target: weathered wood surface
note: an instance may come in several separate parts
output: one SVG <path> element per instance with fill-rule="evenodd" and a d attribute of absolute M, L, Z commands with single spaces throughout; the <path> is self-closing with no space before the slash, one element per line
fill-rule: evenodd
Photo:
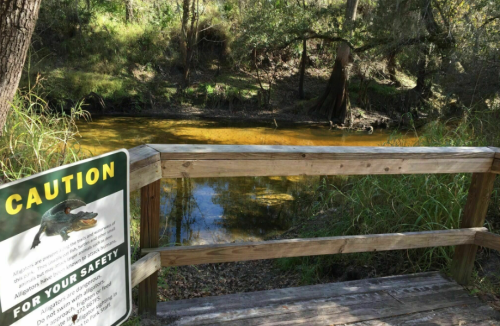
<path fill-rule="evenodd" d="M 131 190 L 135 190 L 160 178 L 258 176 L 324 175 L 408 174 L 437 173 L 464 173 L 497 171 L 497 163 L 493 163 L 494 157 L 497 153 L 495 148 L 477 147 L 340 147 L 318 146 L 214 145 L 166 145 L 148 144 L 129 149 L 131 160 Z"/>
<path fill-rule="evenodd" d="M 454 308 L 454 315 L 458 316 L 465 310 L 471 307 L 482 313 L 473 317 L 466 315 L 475 322 L 493 321 L 496 315 L 492 308 L 480 303 L 478 299 L 469 295 L 462 287 L 436 273 L 419 274 L 328 284 L 229 295 L 161 303 L 158 304 L 158 315 L 173 325 L 335 325 L 372 321 L 369 325 L 380 325 L 373 322 L 398 316 L 405 322 L 415 320 L 424 321 L 439 316 L 440 310 L 449 314 L 450 308 Z M 416 316 L 413 320 L 412 315 Z"/>
<path fill-rule="evenodd" d="M 483 227 L 489 202 L 492 192 L 496 175 L 491 173 L 474 173 L 472 177 L 467 200 L 464 210 L 460 228 L 464 228 Z M 452 272 L 453 276 L 458 283 L 464 285 L 469 284 L 473 266 L 477 250 L 477 245 L 472 244 L 468 245 L 456 246 L 452 266 Z"/>
<path fill-rule="evenodd" d="M 161 153 L 162 160 L 272 160 L 276 159 L 283 160 L 316 160 L 321 159 L 336 160 L 340 159 L 349 160 L 384 159 L 448 159 L 471 158 L 488 158 L 492 159 L 495 154 L 495 150 L 487 147 L 372 147 L 350 146 L 295 146 L 251 145 L 169 145 L 149 144 L 147 145 Z"/>
<path fill-rule="evenodd" d="M 477 232 L 476 235 L 475 239 L 475 243 L 476 245 L 495 250 L 500 251 L 500 235 L 488 232 Z"/>
<path fill-rule="evenodd" d="M 130 191 L 134 191 L 139 189 L 162 178 L 161 161 L 157 161 L 153 163 L 135 170 L 130 173 Z"/>
<path fill-rule="evenodd" d="M 161 268 L 161 261 L 159 253 L 150 253 L 134 263 L 131 267 L 131 279 L 132 287 L 134 287 L 157 271 Z"/>
<path fill-rule="evenodd" d="M 487 147 L 490 149 L 495 152 L 495 157 L 500 159 L 500 148 L 498 147 Z"/>
<path fill-rule="evenodd" d="M 160 210 L 160 179 L 141 188 L 141 208 L 140 231 L 140 247 L 142 251 L 145 248 L 157 248 L 159 244 Z M 139 284 L 139 296 L 138 300 L 139 306 L 139 314 L 156 315 L 157 291 L 157 284 L 158 272 L 154 272 Z"/>
<path fill-rule="evenodd" d="M 393 326 L 397 325 L 406 326 L 465 326 L 469 325 L 480 326 L 487 326 L 500 325 L 500 323 L 497 321 L 498 313 L 485 304 L 478 303 L 462 306 L 457 306 L 435 310 L 394 317 L 382 318 L 382 319 L 345 324 L 341 325 L 360 326 Z"/>
<path fill-rule="evenodd" d="M 129 150 L 130 162 L 130 171 L 133 171 L 158 161 L 160 161 L 160 153 L 147 145 L 140 145 Z"/>
<path fill-rule="evenodd" d="M 176 178 L 223 177 L 250 176 L 283 176 L 306 175 L 335 175 L 406 174 L 453 173 L 490 172 L 493 158 L 465 158 L 463 159 L 381 159 L 349 160 L 194 160 L 190 161 L 176 160 L 162 160 L 162 177 L 167 178 Z"/>
<path fill-rule="evenodd" d="M 500 174 L 500 158 L 495 158 L 492 165 L 491 172 L 496 174 Z M 500 155 L 499 153 L 498 155 Z"/>
<path fill-rule="evenodd" d="M 176 266 L 253 260 L 316 255 L 394 250 L 469 244 L 474 244 L 476 233 L 486 231 L 486 228 L 470 228 L 465 229 L 419 232 L 384 234 L 357 236 L 345 236 L 321 238 L 278 240 L 257 242 L 220 244 L 184 247 L 175 247 L 148 249 L 142 250 L 143 253 L 160 252 L 162 266 Z"/>

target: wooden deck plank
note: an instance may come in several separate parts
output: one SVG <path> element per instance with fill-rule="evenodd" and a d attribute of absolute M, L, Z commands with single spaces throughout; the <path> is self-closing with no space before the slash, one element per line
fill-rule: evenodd
<path fill-rule="evenodd" d="M 343 236 L 322 238 L 294 239 L 240 243 L 220 244 L 183 247 L 175 247 L 148 249 L 143 252 L 159 252 L 161 256 L 162 266 L 177 266 L 210 263 L 228 262 L 303 256 L 363 252 L 381 251 L 446 246 L 469 244 L 474 244 L 476 231 L 486 231 L 485 227 L 464 229 L 416 232 L 383 234 L 356 236 Z"/>
<path fill-rule="evenodd" d="M 338 283 L 332 283 L 281 289 L 233 294 L 221 296 L 181 300 L 164 303 L 159 303 L 157 312 L 160 317 L 167 317 L 172 315 L 181 316 L 189 316 L 201 313 L 210 313 L 241 309 L 248 307 L 248 302 L 253 302 L 254 307 L 266 306 L 272 304 L 276 305 L 289 304 L 294 302 L 320 299 L 351 294 L 361 294 L 382 291 L 387 291 L 400 288 L 410 283 L 416 287 L 421 286 L 429 286 L 449 284 L 449 280 L 444 279 L 438 272 L 432 272 L 382 278 L 376 278 L 353 281 Z"/>
<path fill-rule="evenodd" d="M 442 319 L 453 311 L 456 316 L 457 309 L 472 306 L 476 309 L 491 312 L 474 297 L 470 296 L 463 288 L 453 281 L 444 278 L 436 272 L 410 275 L 328 284 L 286 289 L 237 294 L 158 304 L 158 316 L 173 321 L 168 325 L 227 325 L 249 326 L 262 325 L 336 325 L 372 321 L 368 325 L 393 325 L 390 320 L 414 321 L 411 314 L 421 314 L 414 318 L 427 318 Z M 487 321 L 490 315 L 484 313 L 482 318 L 468 319 L 476 321 Z M 440 315 L 435 312 L 441 309 L 448 309 Z"/>
<path fill-rule="evenodd" d="M 491 170 L 493 158 L 434 159 L 410 159 L 406 158 L 390 159 L 385 159 L 339 160 L 283 160 L 279 159 L 271 160 L 162 160 L 162 178 L 182 178 L 264 176 L 290 176 L 305 175 L 309 176 L 320 175 L 390 175 L 409 174 L 470 173 L 474 172 L 485 173 Z"/>
<path fill-rule="evenodd" d="M 222 325 L 226 326 L 233 325 L 238 326 L 275 325 L 327 325 L 343 323 L 351 323 L 360 321 L 376 319 L 438 309 L 448 307 L 475 303 L 477 299 L 470 297 L 461 289 L 441 292 L 430 291 L 412 300 L 407 300 L 402 303 L 389 296 L 380 295 L 376 301 L 370 296 L 366 295 L 363 300 L 355 301 L 349 296 L 342 296 L 328 304 L 321 305 L 314 301 L 307 305 L 303 302 L 294 303 L 297 308 L 293 310 L 291 306 L 286 305 L 278 306 L 274 305 L 266 308 L 248 309 L 217 314 L 192 316 L 180 319 L 176 325 Z"/>
<path fill-rule="evenodd" d="M 448 326 L 485 326 L 500 325 L 500 323 L 491 319 L 498 319 L 499 313 L 495 311 L 490 307 L 481 303 L 477 303 L 463 306 L 445 308 L 429 312 L 421 312 L 408 315 L 393 317 L 383 318 L 379 320 L 374 320 L 338 325 L 339 326 L 394 326 L 398 325 L 411 326 L 427 326 L 431 325 Z"/>
<path fill-rule="evenodd" d="M 327 159 L 334 160 L 343 159 L 347 160 L 376 159 L 447 159 L 470 158 L 488 158 L 492 159 L 495 154 L 495 150 L 487 147 L 374 147 L 352 146 L 292 146 L 270 145 L 195 145 L 173 144 L 169 145 L 153 144 L 147 145 L 160 152 L 162 160 L 273 160 L 277 159 L 284 160 L 316 160 Z"/>

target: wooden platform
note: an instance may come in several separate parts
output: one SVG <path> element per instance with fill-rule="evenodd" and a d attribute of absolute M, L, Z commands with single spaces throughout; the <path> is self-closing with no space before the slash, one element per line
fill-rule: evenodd
<path fill-rule="evenodd" d="M 158 316 L 164 319 L 166 325 L 342 325 L 455 325 L 500 325 L 500 315 L 486 304 L 470 294 L 455 282 L 445 278 L 438 273 L 433 272 L 373 279 L 264 291 L 168 302 L 158 304 Z"/>

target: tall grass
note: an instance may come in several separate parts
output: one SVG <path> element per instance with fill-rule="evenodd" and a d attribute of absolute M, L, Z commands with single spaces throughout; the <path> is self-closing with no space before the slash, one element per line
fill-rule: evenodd
<path fill-rule="evenodd" d="M 0 137 L 0 183 L 12 181 L 62 165 L 77 161 L 90 155 L 90 153 L 84 153 L 79 147 L 77 139 L 78 131 L 76 124 L 77 119 L 87 119 L 91 116 L 78 105 L 67 113 L 63 111 L 59 112 L 49 109 L 46 102 L 36 94 L 37 84 L 25 92 L 19 90 L 12 104 L 8 117 L 7 122 L 2 131 L 2 137 Z"/>
<path fill-rule="evenodd" d="M 312 223 L 318 227 L 305 227 L 299 235 L 303 237 L 312 237 L 438 230 L 459 228 L 470 184 L 470 174 L 434 174 L 428 175 L 372 176 L 325 179 L 316 192 L 316 199 L 311 208 L 311 219 L 306 223 Z M 352 268 L 361 270 L 372 265 L 375 275 L 415 272 L 438 269 L 448 271 L 453 254 L 453 247 L 439 247 L 395 252 L 354 254 L 278 260 L 278 265 L 286 269 L 293 268 L 302 270 L 304 283 L 311 283 L 332 273 L 343 274 L 336 269 Z M 500 121 L 495 112 L 482 111 L 469 113 L 460 120 L 453 120 L 442 122 L 432 122 L 421 131 L 413 130 L 420 135 L 416 146 L 500 146 Z M 497 181 L 488 212 L 487 226 L 495 232 L 500 220 L 500 183 Z M 395 137 L 386 145 L 393 146 L 404 145 L 400 137 Z"/>

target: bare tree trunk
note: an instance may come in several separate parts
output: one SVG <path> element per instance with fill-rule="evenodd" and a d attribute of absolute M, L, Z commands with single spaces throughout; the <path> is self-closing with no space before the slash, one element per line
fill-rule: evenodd
<path fill-rule="evenodd" d="M 307 42 L 305 38 L 303 41 L 303 49 L 301 59 L 299 74 L 299 99 L 303 100 L 305 98 L 304 91 L 304 84 L 305 72 L 307 56 Z"/>
<path fill-rule="evenodd" d="M 79 16 L 79 10 L 78 6 L 79 4 L 79 0 L 75 0 L 74 4 L 75 6 L 75 16 L 78 23 L 78 33 L 81 41 L 84 46 L 86 46 L 86 41 L 83 35 L 82 28 L 82 24 L 81 20 Z M 81 54 L 83 54 L 83 50 L 80 44 L 80 50 Z"/>
<path fill-rule="evenodd" d="M 2 134 L 9 110 L 20 80 L 24 64 L 32 35 L 38 15 L 41 0 L 19 1 L 21 0 L 1 0 L 0 3 L 0 136 Z"/>
<path fill-rule="evenodd" d="M 182 87 L 183 89 L 188 86 L 189 82 L 189 73 L 188 50 L 188 32 L 189 12 L 190 0 L 183 0 L 183 11 L 181 29 L 181 50 L 183 61 L 183 69 L 184 67 L 183 76 L 183 83 Z"/>
<path fill-rule="evenodd" d="M 125 0 L 126 10 L 126 22 L 132 22 L 134 18 L 133 5 L 133 0 Z"/>
<path fill-rule="evenodd" d="M 336 120 L 341 124 L 345 124 L 347 110 L 348 96 L 347 83 L 348 79 L 347 68 L 349 64 L 352 60 L 351 55 L 351 49 L 347 43 L 341 43 L 337 49 L 337 54 L 332 73 L 328 82 L 327 87 L 324 93 L 319 99 L 317 103 L 308 112 L 315 112 L 328 117 L 329 121 Z M 344 28 L 351 28 L 350 25 L 355 21 L 357 8 L 359 0 L 347 0 L 346 17 L 346 21 Z"/>
<path fill-rule="evenodd" d="M 401 84 L 396 76 L 396 54 L 399 52 L 396 50 L 392 50 L 389 54 L 387 58 L 387 69 L 389 73 L 389 78 L 397 87 L 401 86 Z"/>
<path fill-rule="evenodd" d="M 190 82 L 190 69 L 193 57 L 198 35 L 198 23 L 199 19 L 198 14 L 199 0 L 192 0 L 191 5 L 191 15 L 189 11 L 190 1 L 188 0 L 183 0 L 183 11 L 181 31 L 181 38 L 182 36 L 181 45 L 181 50 L 183 57 L 183 64 L 184 68 L 183 75 L 183 83 L 182 88 L 188 87 Z M 188 26 L 189 18 L 191 18 L 191 22 L 190 26 Z"/>

